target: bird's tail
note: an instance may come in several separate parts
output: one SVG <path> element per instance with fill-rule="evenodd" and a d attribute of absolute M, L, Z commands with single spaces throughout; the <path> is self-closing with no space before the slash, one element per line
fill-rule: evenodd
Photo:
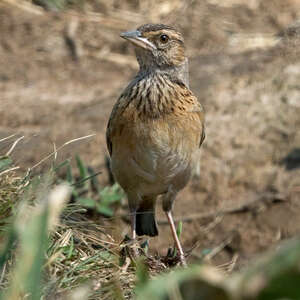
<path fill-rule="evenodd" d="M 150 198 L 146 197 L 148 198 L 143 198 L 143 200 L 138 210 L 137 209 L 136 220 L 136 233 L 138 236 L 145 235 L 152 236 L 156 236 L 158 235 L 158 231 L 155 219 L 155 198 Z"/>

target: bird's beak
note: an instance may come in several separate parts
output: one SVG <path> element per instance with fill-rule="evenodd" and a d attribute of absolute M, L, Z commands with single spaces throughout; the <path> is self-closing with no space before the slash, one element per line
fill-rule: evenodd
<path fill-rule="evenodd" d="M 136 31 L 125 32 L 120 35 L 123 38 L 129 41 L 135 45 L 142 48 L 150 50 L 156 49 L 155 45 L 148 40 L 147 38 L 143 37 L 140 31 L 136 30 Z"/>

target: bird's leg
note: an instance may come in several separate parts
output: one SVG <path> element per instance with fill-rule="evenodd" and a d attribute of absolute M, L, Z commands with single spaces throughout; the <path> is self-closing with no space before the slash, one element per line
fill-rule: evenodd
<path fill-rule="evenodd" d="M 139 256 L 138 250 L 138 246 L 136 238 L 136 210 L 131 210 L 131 217 L 130 215 L 131 221 L 131 246 L 133 258 L 135 258 Z"/>
<path fill-rule="evenodd" d="M 176 232 L 176 230 L 172 215 L 171 211 L 167 211 L 165 212 L 170 226 L 173 238 L 175 242 L 175 245 L 179 253 L 180 260 L 181 264 L 185 267 L 187 266 L 185 259 L 184 253 L 180 242 Z"/>
<path fill-rule="evenodd" d="M 131 226 L 132 240 L 135 240 L 136 238 L 136 211 L 133 211 L 131 214 Z"/>
<path fill-rule="evenodd" d="M 135 193 L 127 193 L 128 199 L 129 208 L 130 212 L 131 224 L 131 229 L 132 247 L 133 257 L 138 257 L 139 253 L 138 248 L 137 238 L 136 231 L 136 217 L 139 200 L 139 196 Z"/>
<path fill-rule="evenodd" d="M 175 199 L 177 192 L 173 190 L 172 186 L 170 186 L 167 193 L 164 195 L 163 200 L 163 210 L 165 211 L 171 230 L 174 241 L 179 254 L 181 264 L 185 267 L 187 266 L 183 250 L 177 234 L 174 222 L 171 211 L 173 203 Z"/>
<path fill-rule="evenodd" d="M 129 209 L 130 213 L 131 225 L 131 236 L 133 241 L 136 240 L 136 217 L 139 200 L 140 200 L 138 195 L 135 193 L 131 192 L 127 192 L 128 202 Z"/>

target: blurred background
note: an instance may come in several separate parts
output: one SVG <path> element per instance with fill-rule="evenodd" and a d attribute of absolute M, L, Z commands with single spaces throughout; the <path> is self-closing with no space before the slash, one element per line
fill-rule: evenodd
<path fill-rule="evenodd" d="M 16 163 L 24 170 L 31 167 L 52 152 L 54 145 L 58 147 L 67 141 L 92 134 L 96 134 L 93 138 L 75 143 L 58 152 L 57 161 L 72 160 L 77 155 L 97 172 L 103 172 L 97 177 L 102 186 L 110 184 L 106 164 L 105 129 L 112 107 L 122 90 L 135 74 L 138 68 L 132 47 L 119 37 L 120 32 L 131 30 L 144 23 L 163 23 L 175 26 L 183 33 L 190 62 L 190 87 L 203 105 L 206 112 L 206 139 L 202 150 L 200 170 L 194 176 L 188 187 L 178 196 L 174 212 L 176 219 L 184 219 L 182 237 L 185 250 L 194 248 L 192 257 L 199 258 L 208 248 L 211 255 L 207 258 L 215 264 L 227 263 L 235 259 L 237 268 L 259 253 L 275 246 L 281 240 L 294 236 L 299 233 L 300 223 L 300 83 L 300 26 L 300 3 L 296 0 L 243 0 L 153 1 L 126 0 L 121 1 L 79 0 L 1 0 L 0 8 L 0 139 L 15 134 L 24 137 L 16 147 L 12 155 Z M 149 245 L 152 250 L 164 255 L 172 242 L 169 229 L 158 205 L 160 235 Z M 112 234 L 122 237 L 130 228 L 119 215 L 128 213 L 125 205 L 116 212 L 112 221 Z M 9 142 L 1 144 L 0 153 L 5 153 L 9 147 Z M 40 164 L 41 170 L 52 162 L 48 160 Z"/>

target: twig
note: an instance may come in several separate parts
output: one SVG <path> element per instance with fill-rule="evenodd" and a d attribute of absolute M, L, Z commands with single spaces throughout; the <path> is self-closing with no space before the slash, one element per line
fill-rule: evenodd
<path fill-rule="evenodd" d="M 0 142 L 2 142 L 11 138 L 17 135 L 18 134 L 13 134 L 9 136 L 4 138 L 0 139 Z"/>
<path fill-rule="evenodd" d="M 54 154 L 55 152 L 54 157 L 54 161 L 58 160 L 57 159 L 57 150 L 56 145 L 53 141 Z"/>
<path fill-rule="evenodd" d="M 200 226 L 200 228 L 199 228 L 204 234 L 208 233 L 213 230 L 213 228 L 217 225 L 222 222 L 224 215 L 218 215 L 212 220 L 214 221 L 210 222 L 207 226 Z"/>
<path fill-rule="evenodd" d="M 233 238 L 233 235 L 228 236 L 223 242 L 216 247 L 212 249 L 212 251 L 208 253 L 208 254 L 204 256 L 204 261 L 208 261 L 210 260 L 216 255 L 220 252 L 228 245 L 232 242 Z"/>
<path fill-rule="evenodd" d="M 15 167 L 5 170 L 0 173 L 0 177 L 1 176 L 11 171 L 12 171 L 16 170 L 20 168 L 18 165 L 17 167 Z"/>
<path fill-rule="evenodd" d="M 252 207 L 256 205 L 256 204 L 260 202 L 264 203 L 271 200 L 271 203 L 284 201 L 286 197 L 283 195 L 278 194 L 278 195 L 271 193 L 264 193 L 256 198 L 256 199 L 243 203 L 239 205 L 228 208 L 217 210 L 219 211 L 214 211 L 203 213 L 192 214 L 186 217 L 179 217 L 175 218 L 175 222 L 179 222 L 180 221 L 185 222 L 189 222 L 200 219 L 207 218 L 214 218 L 218 216 L 227 215 L 225 214 L 243 213 L 248 212 L 253 210 Z M 158 220 L 158 224 L 162 225 L 166 225 L 168 224 L 167 220 Z"/>
<path fill-rule="evenodd" d="M 231 273 L 236 265 L 237 261 L 239 257 L 239 254 L 237 253 L 235 253 L 230 261 L 217 266 L 217 268 L 222 270 L 226 270 L 226 272 Z"/>
<path fill-rule="evenodd" d="M 6 154 L 6 156 L 9 156 L 12 152 L 18 143 L 18 142 L 24 138 L 24 136 L 22 136 L 16 140 Z"/>
<path fill-rule="evenodd" d="M 228 272 L 232 272 L 234 268 L 239 257 L 239 254 L 235 253 L 227 270 Z"/>

